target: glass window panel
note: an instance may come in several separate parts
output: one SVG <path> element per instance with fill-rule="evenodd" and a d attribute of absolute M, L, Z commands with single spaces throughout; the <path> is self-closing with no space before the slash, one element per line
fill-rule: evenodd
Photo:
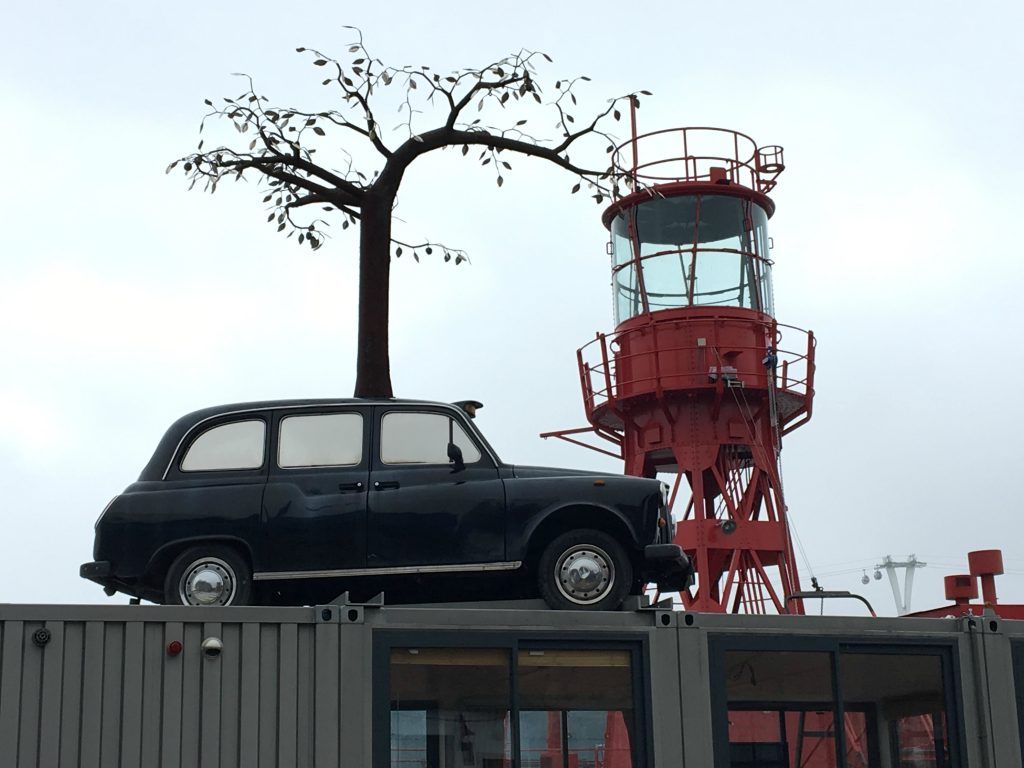
<path fill-rule="evenodd" d="M 768 651 L 744 651 L 734 650 L 725 652 L 726 689 L 729 702 L 746 702 L 767 701 L 778 702 L 793 701 L 830 704 L 833 699 L 831 673 L 830 652 Z"/>
<path fill-rule="evenodd" d="M 614 266 L 619 266 L 633 259 L 633 252 L 631 240 L 628 229 L 628 220 L 625 215 L 620 214 L 612 221 L 611 228 L 612 262 Z"/>
<path fill-rule="evenodd" d="M 447 446 L 450 440 L 462 449 L 464 462 L 469 465 L 480 460 L 481 454 L 479 449 L 462 427 L 449 416 L 432 413 L 405 413 L 393 412 L 384 415 L 381 428 L 381 461 L 387 464 L 448 464 Z"/>
<path fill-rule="evenodd" d="M 734 306 L 750 308 L 752 303 L 750 294 L 751 276 L 750 258 L 733 253 L 717 251 L 698 251 L 695 273 L 693 305 L 712 306 Z"/>
<path fill-rule="evenodd" d="M 687 295 L 692 258 L 692 251 L 670 253 L 648 257 L 642 260 L 642 265 L 645 289 L 647 293 L 650 311 L 687 306 L 689 302 Z"/>
<path fill-rule="evenodd" d="M 762 311 L 774 316 L 774 301 L 771 271 L 771 263 L 767 230 L 767 216 L 763 209 L 755 205 L 751 207 L 751 214 L 754 224 L 756 253 L 760 258 L 759 269 L 761 282 L 760 286 L 761 302 Z"/>
<path fill-rule="evenodd" d="M 698 241 L 701 247 L 751 251 L 750 246 L 744 247 L 746 241 L 744 208 L 746 204 L 741 198 L 725 196 L 709 195 L 701 197 L 700 216 L 698 231 Z"/>
<path fill-rule="evenodd" d="M 520 715 L 520 748 L 524 766 L 575 766 L 589 768 L 611 765 L 627 768 L 634 765 L 636 752 L 631 653 L 624 650 L 574 650 L 544 649 L 521 651 L 518 656 L 518 683 Z"/>
<path fill-rule="evenodd" d="M 861 652 L 854 650 L 838 653 L 839 689 L 843 691 L 841 731 L 837 726 L 837 709 L 831 679 L 833 652 L 765 651 L 725 651 L 724 683 L 727 695 L 729 759 L 730 766 L 771 766 L 833 768 L 838 762 L 839 733 L 845 746 L 843 763 L 846 768 L 866 768 L 885 765 L 900 768 L 944 768 L 952 764 L 942 653 L 933 651 L 909 652 Z"/>
<path fill-rule="evenodd" d="M 458 422 L 452 420 L 452 425 L 453 429 L 452 436 L 454 444 L 461 449 L 463 456 L 463 462 L 467 464 L 471 464 L 479 461 L 482 456 L 480 450 Z"/>
<path fill-rule="evenodd" d="M 565 761 L 563 746 L 561 713 L 535 710 L 520 710 L 520 754 L 522 768 L 537 768 L 551 766 L 562 768 Z"/>
<path fill-rule="evenodd" d="M 772 266 L 768 260 L 760 261 L 760 284 L 762 307 L 762 311 L 770 315 L 774 316 L 774 297 L 772 279 Z"/>
<path fill-rule="evenodd" d="M 634 264 L 630 263 L 613 273 L 613 287 L 616 324 L 641 314 L 642 306 L 639 289 L 636 278 L 636 272 Z"/>
<path fill-rule="evenodd" d="M 893 764 L 898 768 L 943 768 L 949 765 L 948 745 L 944 712 L 931 715 L 922 715 L 902 717 L 893 720 L 891 728 L 893 757 Z"/>
<path fill-rule="evenodd" d="M 641 255 L 645 255 L 694 246 L 697 224 L 697 196 L 684 196 L 684 197 L 662 198 L 643 203 L 636 207 L 636 228 L 641 247 Z"/>
<path fill-rule="evenodd" d="M 281 468 L 356 465 L 362 461 L 363 434 L 363 417 L 357 413 L 339 413 L 295 416 L 291 416 L 281 420 L 278 455 L 278 463 Z"/>
<path fill-rule="evenodd" d="M 869 719 L 866 712 L 844 711 L 846 750 L 846 768 L 873 768 L 879 764 L 875 742 L 875 738 L 872 732 L 873 724 Z"/>
<path fill-rule="evenodd" d="M 508 651 L 500 649 L 446 648 L 393 648 L 390 658 L 391 768 L 462 766 L 497 767 L 511 764 L 510 728 L 510 661 Z"/>
<path fill-rule="evenodd" d="M 395 768 L 419 768 L 433 764 L 431 758 L 436 749 L 436 740 L 427 736 L 427 711 L 422 709 L 396 710 L 392 709 L 390 717 L 390 733 L 391 765 Z"/>
<path fill-rule="evenodd" d="M 204 432 L 193 441 L 181 463 L 181 470 L 186 472 L 205 471 L 257 469 L 263 465 L 265 446 L 265 423 L 258 419 L 227 423 L 212 428 Z"/>
<path fill-rule="evenodd" d="M 725 683 L 728 705 L 728 733 L 730 764 L 734 766 L 772 768 L 831 768 L 836 765 L 831 654 L 826 652 L 768 651 L 727 651 L 725 655 Z"/>
<path fill-rule="evenodd" d="M 730 709 L 728 713 L 730 768 L 836 768 L 834 716 L 833 711 L 802 708 L 798 703 L 789 708 L 777 708 L 761 710 Z M 846 768 L 854 768 L 851 763 Z"/>
<path fill-rule="evenodd" d="M 840 676 L 844 698 L 844 706 L 865 708 L 877 713 L 881 729 L 888 732 L 895 766 L 914 766 L 918 768 L 936 768 L 949 764 L 949 742 L 946 727 L 945 699 L 941 656 L 933 654 L 843 653 L 840 658 Z"/>

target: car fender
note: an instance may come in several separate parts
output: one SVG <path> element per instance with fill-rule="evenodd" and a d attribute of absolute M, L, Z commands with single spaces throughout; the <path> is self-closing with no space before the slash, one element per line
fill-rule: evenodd
<path fill-rule="evenodd" d="M 572 528 L 584 528 L 589 527 L 607 530 L 611 520 L 613 530 L 608 532 L 617 537 L 628 552 L 637 551 L 639 546 L 638 533 L 634 524 L 619 510 L 613 506 L 592 500 L 570 500 L 557 502 L 532 517 L 523 531 L 522 540 L 516 543 L 520 556 L 525 557 L 537 544 L 541 548 L 545 542 L 535 541 L 535 535 L 539 530 L 556 521 L 573 520 Z M 622 541 L 620 533 L 623 529 L 628 535 L 630 540 Z M 593 520 L 593 524 L 587 525 L 587 519 Z M 621 531 L 614 531 L 617 526 Z M 563 528 L 555 523 L 558 528 Z"/>
<path fill-rule="evenodd" d="M 199 536 L 181 538 L 168 542 L 155 551 L 147 563 L 146 574 L 160 573 L 161 575 L 180 552 L 190 547 L 205 543 L 217 545 L 226 545 L 238 550 L 255 570 L 252 548 L 247 541 L 239 537 L 227 535 L 197 535 Z"/>

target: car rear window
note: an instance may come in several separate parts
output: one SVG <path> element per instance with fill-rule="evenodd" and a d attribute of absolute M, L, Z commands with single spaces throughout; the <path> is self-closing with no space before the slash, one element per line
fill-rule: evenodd
<path fill-rule="evenodd" d="M 181 462 L 180 469 L 185 472 L 257 469 L 263 465 L 265 450 L 265 438 L 266 426 L 263 420 L 252 419 L 223 424 L 214 427 L 200 434 L 192 443 Z"/>
<path fill-rule="evenodd" d="M 462 427 L 452 418 L 443 414 L 419 412 L 392 412 L 384 415 L 381 426 L 381 461 L 386 464 L 448 464 L 447 446 L 450 440 L 462 450 L 464 463 L 470 464 L 480 460 L 481 454 L 478 448 Z"/>
<path fill-rule="evenodd" d="M 280 428 L 278 454 L 278 465 L 282 468 L 329 466 L 353 466 L 361 463 L 363 446 L 363 417 L 357 413 L 337 413 L 333 414 L 300 415 L 287 417 L 282 420 Z"/>

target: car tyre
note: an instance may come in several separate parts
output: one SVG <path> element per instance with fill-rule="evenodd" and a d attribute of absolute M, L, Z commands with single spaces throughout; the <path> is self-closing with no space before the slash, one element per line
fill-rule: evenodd
<path fill-rule="evenodd" d="M 249 566 L 241 555 L 231 547 L 215 545 L 190 547 L 175 558 L 167 572 L 164 583 L 164 604 L 218 607 L 249 604 L 252 593 L 252 578 Z"/>
<path fill-rule="evenodd" d="M 545 547 L 538 562 L 536 575 L 540 594 L 551 608 L 566 610 L 616 610 L 627 595 L 633 582 L 633 570 L 632 565 L 622 545 L 609 534 L 594 529 L 580 529 L 563 533 Z"/>

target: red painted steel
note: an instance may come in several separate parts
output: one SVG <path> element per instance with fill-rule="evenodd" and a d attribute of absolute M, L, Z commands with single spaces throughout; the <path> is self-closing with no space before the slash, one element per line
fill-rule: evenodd
<path fill-rule="evenodd" d="M 807 422 L 812 413 L 815 341 L 813 334 L 778 323 L 770 313 L 770 271 L 765 235 L 757 241 L 750 212 L 755 205 L 769 217 L 775 206 L 767 196 L 784 168 L 782 147 L 758 147 L 752 139 L 737 132 L 711 128 L 682 128 L 637 135 L 633 120 L 633 139 L 614 149 L 612 164 L 627 188 L 602 215 L 606 226 L 628 222 L 628 239 L 620 234 L 618 247 L 633 250 L 615 256 L 616 285 L 637 313 L 622 320 L 613 334 L 599 334 L 576 354 L 589 429 L 613 446 L 601 451 L 622 457 L 628 475 L 673 474 L 670 499 L 676 523 L 675 539 L 695 562 L 698 583 L 680 597 L 688 609 L 717 612 L 782 613 L 804 610 L 798 599 L 786 605 L 786 597 L 800 588 L 779 468 L 781 437 Z M 679 197 L 682 211 L 690 200 L 698 222 L 703 198 L 735 198 L 745 220 L 735 247 L 701 241 L 697 234 L 642 244 L 639 221 L 645 204 Z M 741 277 L 737 307 L 693 286 L 704 263 L 714 270 L 735 265 L 751 278 Z M 679 261 L 680 285 L 665 289 L 663 275 L 655 273 L 655 260 L 668 256 Z M 582 446 L 579 429 L 548 433 Z M 666 233 L 704 224 L 668 221 Z M 660 281 L 656 292 L 644 285 L 647 270 Z M 721 219 L 706 225 L 721 228 Z"/>

